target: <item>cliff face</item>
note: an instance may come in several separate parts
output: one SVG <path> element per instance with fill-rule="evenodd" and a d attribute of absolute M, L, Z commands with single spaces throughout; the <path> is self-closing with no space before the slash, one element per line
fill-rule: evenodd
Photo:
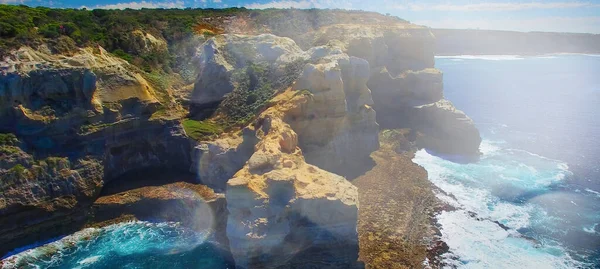
<path fill-rule="evenodd" d="M 309 101 L 287 114 L 286 120 L 299 135 L 299 143 L 308 162 L 329 171 L 346 176 L 359 166 L 363 165 L 371 153 L 379 148 L 378 133 L 379 127 L 375 119 L 375 112 L 371 107 L 373 103 L 370 90 L 365 86 L 369 76 L 369 65 L 366 60 L 349 56 L 336 47 L 323 46 L 311 49 L 309 53 L 312 62 L 305 66 L 302 74 L 294 86 L 295 91 L 308 91 Z"/>
<path fill-rule="evenodd" d="M 0 73 L 0 130 L 16 134 L 20 141 L 14 145 L 2 145 L 0 207 L 0 218 L 3 224 L 0 228 L 0 237 L 4 243 L 0 252 L 38 240 L 43 232 L 42 238 L 57 236 L 82 223 L 86 209 L 99 195 L 105 183 L 128 171 L 149 167 L 167 167 L 184 170 L 189 169 L 191 145 L 178 122 L 170 120 L 151 120 L 152 115 L 163 105 L 157 100 L 164 97 L 135 68 L 101 49 L 82 49 L 69 56 L 53 54 L 47 51 L 25 48 L 13 52 L 2 64 L 9 72 Z"/>
<path fill-rule="evenodd" d="M 278 69 L 289 59 L 303 59 L 308 61 L 293 89 L 272 99 L 272 107 L 263 112 L 255 122 L 236 134 L 197 146 L 193 170 L 197 172 L 202 181 L 217 188 L 225 186 L 229 212 L 227 231 L 232 253 L 237 265 L 243 267 L 319 264 L 324 260 L 331 262 L 332 266 L 341 268 L 356 266 L 357 254 L 357 242 L 356 225 L 358 208 L 356 188 L 342 177 L 324 170 L 343 172 L 353 162 L 367 158 L 370 153 L 378 148 L 378 127 L 373 109 L 367 104 L 372 104 L 372 98 L 366 84 L 369 72 L 368 62 L 342 53 L 340 49 L 329 47 L 318 47 L 306 52 L 299 49 L 291 40 L 269 35 L 263 35 L 258 37 L 224 36 L 225 43 L 222 47 L 240 47 L 243 43 L 257 51 L 250 51 L 256 61 Z M 218 63 L 209 61 L 207 65 L 202 65 L 201 70 L 215 70 Z M 231 62 L 247 62 L 246 55 L 233 55 Z M 218 59 L 225 49 L 213 49 L 208 53 Z M 317 166 L 306 164 L 305 155 L 307 160 Z"/>
<path fill-rule="evenodd" d="M 480 136 L 471 119 L 461 111 L 454 108 L 451 103 L 443 99 L 443 90 L 442 73 L 434 67 L 434 50 L 435 38 L 428 29 L 412 25 L 373 26 L 335 25 L 323 29 L 315 34 L 315 42 L 336 44 L 345 52 L 351 56 L 362 57 L 369 62 L 371 73 L 366 84 L 372 93 L 373 106 L 377 114 L 377 122 L 384 128 L 411 128 L 423 134 L 418 145 L 442 154 L 477 156 L 479 152 Z"/>
<path fill-rule="evenodd" d="M 226 195 L 229 213 L 227 232 L 233 256 L 237 266 L 244 267 L 309 266 L 315 266 L 325 262 L 336 268 L 346 268 L 356 266 L 358 244 L 356 225 L 358 211 L 357 188 L 341 177 L 306 163 L 298 146 L 298 137 L 288 124 L 282 121 L 287 108 L 268 109 L 261 116 L 256 127 L 260 140 L 246 165 L 227 182 Z M 295 97 L 301 99 L 307 97 Z"/>

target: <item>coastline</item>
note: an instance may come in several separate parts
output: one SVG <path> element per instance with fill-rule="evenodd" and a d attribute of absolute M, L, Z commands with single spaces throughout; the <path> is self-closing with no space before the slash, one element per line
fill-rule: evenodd
<path fill-rule="evenodd" d="M 380 133 L 381 141 L 381 148 L 370 155 L 376 163 L 371 170 L 351 181 L 359 190 L 360 209 L 358 223 L 359 245 L 359 261 L 364 262 L 367 268 L 413 268 L 417 267 L 438 268 L 442 266 L 441 255 L 448 251 L 448 246 L 442 240 L 436 216 L 449 206 L 436 197 L 434 192 L 435 186 L 427 179 L 427 170 L 412 161 L 417 149 L 414 142 L 404 138 L 394 141 L 384 136 L 386 132 L 394 134 L 396 139 L 401 135 L 408 134 L 408 130 L 384 130 Z M 205 211 L 203 215 L 210 214 L 206 209 L 207 204 L 215 216 L 226 216 L 223 210 L 227 210 L 224 197 L 203 185 L 190 182 L 191 178 L 173 176 L 176 180 L 164 181 L 164 175 L 159 174 L 148 185 L 138 185 L 143 181 L 131 181 L 126 185 L 112 184 L 94 203 L 84 225 L 75 227 L 71 233 L 26 246 L 4 257 L 4 262 L 9 262 L 9 258 L 29 250 L 49 244 L 90 228 L 99 229 L 112 225 L 138 221 L 163 222 L 178 222 L 185 227 L 197 230 L 204 229 L 209 225 L 213 227 L 211 232 L 215 242 L 225 250 L 229 243 L 225 234 L 226 218 L 211 224 L 199 224 L 193 220 L 199 217 L 185 217 L 194 212 Z M 160 210 L 161 206 L 176 210 Z"/>
<path fill-rule="evenodd" d="M 361 206 L 359 213 L 359 259 L 364 262 L 367 268 L 438 268 L 442 266 L 441 255 L 448 251 L 448 247 L 445 242 L 441 241 L 441 234 L 435 217 L 447 206 L 434 195 L 435 186 L 427 179 L 427 170 L 412 161 L 416 148 L 413 141 L 409 141 L 405 136 L 410 130 L 384 130 L 380 133 L 381 149 L 370 154 L 376 165 L 369 171 L 351 181 L 358 187 Z"/>

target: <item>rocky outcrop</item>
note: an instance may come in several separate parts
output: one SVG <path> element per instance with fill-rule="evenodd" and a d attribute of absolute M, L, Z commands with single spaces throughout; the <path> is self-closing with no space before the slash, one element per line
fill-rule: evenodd
<path fill-rule="evenodd" d="M 298 135 L 282 119 L 287 111 L 293 110 L 309 97 L 297 95 L 297 101 L 286 107 L 271 108 L 262 114 L 256 124 L 257 135 L 260 140 L 246 165 L 227 182 L 226 195 L 229 213 L 227 231 L 232 253 L 238 267 L 247 268 L 287 266 L 315 267 L 324 264 L 334 268 L 349 268 L 357 265 L 357 236 L 356 225 L 358 210 L 357 190 L 353 185 L 341 177 L 306 163 L 298 146 Z"/>
<path fill-rule="evenodd" d="M 2 62 L 3 69 L 0 75 L 0 131 L 14 133 L 20 140 L 19 145 L 1 146 L 0 177 L 0 222 L 4 224 L 0 228 L 0 255 L 13 248 L 68 233 L 82 226 L 91 204 L 99 195 L 104 185 L 118 176 L 130 171 L 152 167 L 161 167 L 188 171 L 190 164 L 191 144 L 177 120 L 149 119 L 162 106 L 157 95 L 166 100 L 164 93 L 159 93 L 134 67 L 99 48 L 84 48 L 69 56 L 53 54 L 47 51 L 24 48 L 14 52 Z"/>
<path fill-rule="evenodd" d="M 370 74 L 369 63 L 365 60 L 342 53 L 340 49 L 334 47 L 325 46 L 311 49 L 309 53 L 313 62 L 306 65 L 294 88 L 299 91 L 308 91 L 310 97 L 306 103 L 291 111 L 286 116 L 286 120 L 298 134 L 300 145 L 308 162 L 329 171 L 342 175 L 350 175 L 355 171 L 359 171 L 363 165 L 368 164 L 369 155 L 379 147 L 378 136 L 379 126 L 375 120 L 375 112 L 371 107 L 373 103 L 371 93 L 366 84 Z"/>
<path fill-rule="evenodd" d="M 369 61 L 372 71 L 367 84 L 372 93 L 374 107 L 377 112 L 377 122 L 384 128 L 411 128 L 422 133 L 423 137 L 419 145 L 435 152 L 446 154 L 478 156 L 480 140 L 478 131 L 471 120 L 463 113 L 453 108 L 452 104 L 443 99 L 442 73 L 434 67 L 434 38 L 429 29 L 413 25 L 400 24 L 363 26 L 357 25 L 335 25 L 324 27 L 315 33 L 315 44 L 327 43 L 336 45 L 349 55 L 363 58 Z M 459 126 L 453 129 L 448 126 Z M 435 107 L 441 109 L 425 109 Z"/>
<path fill-rule="evenodd" d="M 479 132 L 475 127 L 472 120 L 463 112 L 455 108 L 450 101 L 443 99 L 431 104 L 416 106 L 411 114 L 412 126 L 421 131 L 426 135 L 417 137 L 417 146 L 434 150 L 438 153 L 445 154 L 463 155 L 468 156 L 478 152 L 481 139 Z M 452 144 L 447 142 L 452 140 Z"/>
<path fill-rule="evenodd" d="M 210 188 L 203 185 L 180 181 L 159 186 L 146 186 L 123 188 L 123 184 L 109 184 L 105 189 L 106 195 L 96 200 L 92 206 L 93 218 L 92 225 L 105 223 L 123 216 L 132 216 L 136 219 L 150 221 L 163 221 L 178 222 L 187 227 L 199 232 L 205 232 L 213 237 L 212 239 L 224 249 L 228 249 L 228 241 L 226 235 L 227 211 L 227 205 L 224 195 L 216 193 Z M 156 173 L 148 176 L 153 180 L 160 180 L 165 177 L 185 178 L 185 175 L 177 175 L 177 173 Z"/>
<path fill-rule="evenodd" d="M 217 70 L 226 77 L 222 80 L 217 80 L 211 75 L 211 83 L 225 83 L 233 88 L 235 81 L 231 76 L 236 67 L 241 69 L 249 63 L 262 63 L 270 67 L 274 73 L 273 77 L 280 79 L 288 64 L 294 61 L 303 60 L 308 61 L 294 87 L 299 93 L 312 95 L 307 102 L 297 109 L 286 114 L 285 120 L 299 134 L 299 142 L 307 161 L 329 171 L 347 176 L 353 176 L 351 172 L 363 170 L 362 164 L 369 158 L 369 154 L 378 148 L 378 126 L 375 120 L 375 111 L 370 107 L 373 103 L 370 91 L 366 86 L 370 73 L 369 63 L 365 60 L 342 53 L 340 49 L 334 46 L 323 46 L 314 48 L 306 52 L 299 49 L 291 39 L 267 35 L 253 36 L 225 35 L 220 38 L 214 38 L 204 44 L 202 54 L 199 58 L 213 60 L 202 60 L 200 67 L 201 73 L 194 89 L 194 95 L 202 96 L 213 95 L 213 90 L 219 90 L 218 98 L 223 98 L 225 87 L 204 84 L 202 72 Z M 227 180 L 240 168 L 249 157 L 248 145 L 253 146 L 256 142 L 251 131 L 246 129 L 244 134 L 211 142 L 203 143 L 196 148 L 193 170 L 197 172 L 200 178 L 204 183 L 221 189 Z M 216 100 L 211 98 L 199 98 L 203 100 Z M 228 54 L 229 49 L 236 54 Z"/>
<path fill-rule="evenodd" d="M 392 24 L 369 25 L 351 24 L 341 24 L 324 27 L 318 30 L 314 35 L 315 45 L 321 45 L 333 42 L 342 47 L 343 51 L 350 55 L 366 59 L 370 64 L 372 68 L 385 66 L 394 76 L 408 70 L 419 70 L 434 67 L 434 37 L 431 33 L 428 28 L 411 24 L 400 23 Z"/>
<path fill-rule="evenodd" d="M 167 42 L 161 38 L 158 38 L 151 34 L 140 30 L 134 30 L 124 42 L 125 44 L 122 45 L 122 47 L 129 48 L 134 54 L 138 55 L 142 55 L 151 53 L 160 54 L 167 53 L 168 49 Z"/>
<path fill-rule="evenodd" d="M 13 53 L 1 63 L 5 68 L 0 75 L 0 107 L 4 108 L 19 104 L 33 110 L 46 106 L 52 106 L 49 102 L 60 103 L 66 109 L 76 106 L 86 109 L 94 108 L 98 111 L 102 111 L 101 105 L 105 102 L 115 102 L 131 98 L 135 98 L 146 101 L 156 101 L 154 90 L 150 85 L 140 74 L 136 73 L 128 63 L 112 55 L 101 48 L 89 48 L 81 49 L 73 55 L 68 57 L 35 50 L 27 47 L 23 47 Z"/>
<path fill-rule="evenodd" d="M 36 159 L 16 147 L 12 147 L 7 151 L 7 147 L 3 145 L 0 156 L 0 219 L 0 243 L 0 254 L 21 246 L 60 235 L 73 230 L 72 224 L 81 221 L 84 214 L 77 214 L 78 210 L 92 202 L 99 194 L 102 188 L 103 170 L 99 160 L 89 156 L 78 159 L 71 159 L 64 157 L 50 157 L 43 159 Z"/>
<path fill-rule="evenodd" d="M 378 122 L 387 128 L 411 128 L 423 134 L 419 138 L 417 146 L 431 150 L 439 154 L 473 156 L 477 156 L 479 152 L 479 145 L 481 141 L 480 135 L 472 120 L 461 111 L 456 109 L 451 102 L 443 99 L 442 84 L 442 75 L 439 70 L 431 68 L 418 71 L 406 71 L 394 78 L 383 66 L 378 72 L 374 72 L 368 84 L 373 90 L 375 106 L 378 111 Z"/>
<path fill-rule="evenodd" d="M 240 132 L 228 137 L 224 137 L 213 141 L 200 142 L 193 150 L 192 157 L 191 172 L 195 173 L 203 183 L 218 191 L 224 191 L 228 180 L 242 167 L 254 152 L 254 147 L 257 142 L 255 131 L 251 128 L 245 128 Z"/>
<path fill-rule="evenodd" d="M 305 54 L 291 39 L 267 34 L 255 36 L 233 35 L 224 35 L 212 38 L 198 48 L 198 52 L 196 57 L 198 62 L 198 76 L 191 94 L 191 101 L 194 105 L 199 106 L 221 101 L 226 94 L 234 90 L 234 82 L 231 78 L 232 73 L 236 68 L 240 68 L 250 63 L 267 63 L 278 68 L 283 68 L 285 65 L 297 60 L 306 58 Z M 279 70 L 282 74 L 284 70 Z"/>

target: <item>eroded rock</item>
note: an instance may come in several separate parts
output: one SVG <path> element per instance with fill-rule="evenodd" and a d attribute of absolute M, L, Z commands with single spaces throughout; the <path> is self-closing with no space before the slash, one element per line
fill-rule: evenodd
<path fill-rule="evenodd" d="M 357 238 L 356 225 L 358 210 L 357 189 L 342 177 L 306 163 L 299 148 L 289 151 L 294 141 L 289 141 L 288 148 L 282 147 L 281 141 L 293 137 L 295 133 L 290 126 L 282 121 L 283 114 L 275 109 L 270 109 L 262 114 L 260 122 L 269 122 L 269 130 L 262 134 L 253 154 L 247 164 L 228 181 L 226 193 L 229 213 L 227 231 L 232 253 L 237 266 L 244 268 L 268 267 L 301 265 L 305 267 L 316 266 L 325 262 L 334 268 L 349 268 L 357 265 Z"/>
<path fill-rule="evenodd" d="M 379 127 L 375 119 L 375 111 L 370 107 L 373 103 L 371 93 L 366 84 L 370 74 L 369 63 L 365 60 L 342 53 L 338 48 L 325 46 L 314 48 L 309 51 L 314 62 L 306 65 L 294 88 L 299 91 L 306 90 L 311 94 L 306 102 L 294 109 L 290 110 L 286 116 L 286 120 L 298 134 L 299 144 L 303 151 L 308 162 L 335 173 L 352 176 L 354 170 L 360 171 L 370 153 L 379 148 L 378 135 Z"/>
<path fill-rule="evenodd" d="M 273 66 L 283 69 L 285 65 L 297 60 L 306 58 L 306 54 L 297 46 L 293 40 L 268 34 L 263 34 L 256 36 L 232 35 L 224 35 L 213 38 L 204 43 L 198 50 L 196 58 L 198 62 L 198 76 L 190 99 L 193 104 L 200 106 L 220 101 L 228 93 L 232 92 L 234 87 L 231 75 L 236 68 L 241 68 L 245 66 L 249 63 L 268 63 Z M 283 70 L 278 70 L 283 74 Z"/>

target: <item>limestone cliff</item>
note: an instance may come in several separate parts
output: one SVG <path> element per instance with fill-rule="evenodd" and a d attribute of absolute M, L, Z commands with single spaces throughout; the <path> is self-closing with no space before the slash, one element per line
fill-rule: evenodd
<path fill-rule="evenodd" d="M 375 120 L 375 111 L 369 106 L 373 104 L 370 92 L 366 85 L 370 71 L 368 61 L 343 54 L 339 48 L 328 46 L 316 47 L 304 53 L 291 39 L 267 35 L 256 36 L 225 35 L 221 38 L 211 40 L 204 44 L 200 58 L 205 59 L 207 53 L 214 61 L 202 61 L 199 70 L 220 70 L 226 64 L 233 69 L 223 73 L 227 79 L 220 79 L 218 83 L 225 83 L 232 88 L 209 85 L 199 85 L 203 80 L 197 81 L 193 94 L 209 97 L 199 99 L 213 101 L 213 93 L 221 99 L 235 87 L 235 81 L 229 77 L 235 68 L 228 62 L 236 63 L 239 69 L 251 62 L 264 63 L 274 69 L 275 77 L 280 77 L 286 64 L 299 59 L 307 62 L 293 88 L 300 94 L 307 94 L 311 96 L 306 104 L 287 114 L 285 119 L 299 135 L 300 145 L 308 162 L 327 170 L 343 175 L 351 168 L 364 162 L 371 152 L 378 148 L 378 126 Z M 239 169 L 250 156 L 249 148 L 256 143 L 255 133 L 245 128 L 243 136 L 232 138 L 223 138 L 213 142 L 201 143 L 196 149 L 193 171 L 197 172 L 203 182 L 218 188 L 224 187 L 224 183 Z M 236 54 L 227 54 L 228 48 L 235 48 Z M 205 75 L 199 74 L 200 79 Z"/>
<path fill-rule="evenodd" d="M 264 34 L 256 36 L 230 35 L 223 35 L 209 40 L 201 46 L 198 47 L 198 51 L 196 57 L 198 64 L 198 76 L 194 85 L 194 89 L 191 93 L 191 102 L 197 105 L 203 105 L 216 102 L 221 101 L 226 94 L 234 90 L 234 82 L 231 77 L 234 70 L 245 66 L 249 63 L 269 63 L 270 66 L 274 67 L 279 74 L 284 74 L 281 69 L 286 65 L 296 60 L 305 58 L 304 52 L 297 46 L 293 40 L 272 35 Z"/>
<path fill-rule="evenodd" d="M 0 219 L 3 224 L 0 228 L 1 252 L 38 240 L 60 235 L 82 221 L 87 207 L 97 198 L 106 183 L 128 171 L 149 167 L 167 167 L 184 170 L 189 169 L 191 145 L 178 122 L 167 118 L 153 120 L 152 116 L 160 109 L 171 105 L 163 92 L 151 84 L 141 71 L 100 48 L 83 48 L 70 55 L 53 54 L 49 51 L 39 50 L 24 47 L 3 60 L 2 66 L 7 67 L 0 75 L 0 131 L 16 134 L 20 143 L 13 145 L 0 145 L 2 149 L 0 196 Z"/>
<path fill-rule="evenodd" d="M 357 188 L 346 180 L 359 176 L 372 168 L 371 153 L 379 149 L 379 127 L 415 129 L 417 145 L 440 153 L 477 155 L 480 141 L 479 134 L 472 121 L 443 97 L 441 72 L 434 68 L 433 36 L 427 28 L 400 21 L 396 23 L 346 24 L 328 23 L 297 36 L 291 27 L 287 32 L 296 39 L 267 34 L 252 35 L 224 34 L 209 38 L 189 38 L 184 55 L 193 55 L 177 73 L 147 72 L 98 47 L 79 49 L 63 56 L 42 47 L 36 50 L 26 47 L 13 51 L 0 64 L 0 132 L 16 134 L 16 140 L 6 145 L 0 143 L 0 223 L 0 254 L 32 242 L 71 232 L 85 224 L 94 213 L 96 218 L 119 218 L 120 214 L 131 214 L 151 218 L 153 213 L 142 209 L 153 205 L 168 206 L 181 200 L 192 205 L 192 211 L 203 203 L 210 203 L 219 227 L 215 231 L 231 252 L 237 266 L 242 268 L 283 267 L 359 267 L 357 226 L 359 205 Z M 167 53 L 174 46 L 157 36 L 136 29 L 123 40 L 136 54 Z M 193 173 L 193 184 L 145 188 L 151 177 L 139 172 L 147 169 Z M 191 210 L 178 208 L 173 212 L 153 212 L 161 217 L 194 223 L 190 217 L 181 217 Z M 209 189 L 197 183 L 211 187 L 210 195 L 199 200 L 186 194 L 189 188 L 196 192 Z M 197 123 L 198 132 L 207 132 L 213 135 L 195 137 L 184 123 L 188 120 Z M 107 184 L 136 187 L 122 192 L 124 196 L 109 192 Z M 382 16 L 386 22 L 396 20 Z M 181 187 L 186 191 L 175 193 Z"/>
<path fill-rule="evenodd" d="M 288 113 L 286 120 L 298 134 L 300 145 L 308 162 L 324 169 L 344 176 L 351 175 L 354 170 L 360 170 L 359 166 L 367 164 L 370 153 L 379 148 L 378 134 L 379 126 L 375 119 L 375 112 L 372 107 L 373 103 L 371 93 L 366 84 L 370 73 L 369 63 L 365 60 L 342 53 L 339 48 L 326 46 L 312 48 L 309 52 L 312 62 L 306 65 L 302 74 L 294 86 L 297 91 L 307 90 L 310 94 L 309 101 Z"/>
<path fill-rule="evenodd" d="M 366 84 L 372 92 L 374 108 L 377 112 L 377 122 L 384 128 L 412 128 L 422 133 L 424 137 L 419 145 L 435 152 L 444 154 L 477 156 L 479 152 L 480 136 L 471 119 L 443 98 L 442 73 L 434 67 L 434 45 L 435 39 L 428 28 L 412 25 L 399 24 L 395 25 L 372 25 L 364 26 L 343 24 L 326 27 L 315 33 L 315 43 L 336 44 L 349 55 L 363 58 L 368 60 L 372 71 Z"/>
<path fill-rule="evenodd" d="M 356 225 L 358 210 L 357 189 L 351 183 L 339 176 L 306 163 L 298 144 L 298 136 L 291 126 L 282 120 L 290 111 L 297 110 L 299 106 L 307 102 L 308 96 L 294 96 L 289 93 L 293 100 L 289 103 L 271 108 L 261 114 L 254 127 L 259 140 L 254 152 L 246 164 L 227 183 L 226 195 L 229 213 L 227 235 L 231 245 L 231 250 L 237 266 L 254 268 L 259 267 L 296 266 L 306 267 L 319 266 L 324 263 L 336 268 L 348 268 L 357 266 L 357 234 Z"/>

